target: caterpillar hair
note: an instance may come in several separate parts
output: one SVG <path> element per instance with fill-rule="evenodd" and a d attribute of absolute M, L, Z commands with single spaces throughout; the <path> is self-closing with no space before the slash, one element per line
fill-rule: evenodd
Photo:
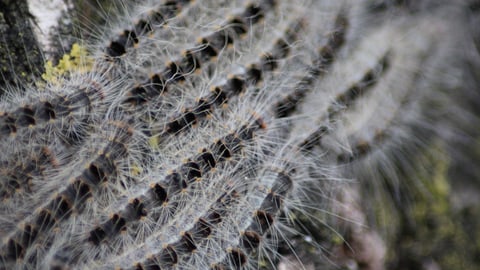
<path fill-rule="evenodd" d="M 106 4 L 91 14 L 81 14 L 77 6 L 94 5 L 86 1 L 74 1 L 68 5 L 73 14 L 63 16 L 71 19 L 80 37 L 52 37 L 48 55 L 57 55 L 64 49 L 52 44 L 77 42 L 58 63 L 46 62 L 44 74 L 29 85 L 7 87 L 0 101 L 0 269 L 216 269 L 293 269 L 386 269 L 393 264 L 385 257 L 392 245 L 375 218 L 376 211 L 394 205 L 400 216 L 409 211 L 401 205 L 415 205 L 411 200 L 438 180 L 418 181 L 415 170 L 427 166 L 419 158 L 434 147 L 441 147 L 440 152 L 458 160 L 468 160 L 465 149 L 479 139 L 478 95 L 480 76 L 479 34 L 473 26 L 478 16 L 478 1 L 316 0 L 134 0 L 122 0 Z"/>

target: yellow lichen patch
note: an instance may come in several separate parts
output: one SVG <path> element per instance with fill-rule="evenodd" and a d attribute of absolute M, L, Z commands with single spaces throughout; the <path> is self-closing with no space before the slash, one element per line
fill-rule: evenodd
<path fill-rule="evenodd" d="M 50 83 L 57 83 L 64 77 L 74 72 L 79 73 L 84 73 L 90 70 L 93 63 L 93 58 L 89 57 L 86 48 L 76 43 L 74 43 L 71 50 L 69 54 L 64 54 L 55 67 L 52 61 L 48 60 L 45 64 L 45 73 L 41 75 L 44 80 Z"/>
<path fill-rule="evenodd" d="M 157 136 L 153 136 L 151 137 L 150 137 L 148 141 L 149 145 L 152 149 L 158 149 L 159 143 L 159 137 Z"/>
<path fill-rule="evenodd" d="M 132 176 L 136 176 L 140 175 L 143 171 L 143 170 L 140 166 L 136 165 L 133 165 L 131 168 L 131 172 Z"/>

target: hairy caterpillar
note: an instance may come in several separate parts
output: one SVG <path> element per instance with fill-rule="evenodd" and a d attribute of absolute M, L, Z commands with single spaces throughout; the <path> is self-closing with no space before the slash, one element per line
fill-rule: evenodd
<path fill-rule="evenodd" d="M 296 216 L 302 216 L 320 226 L 324 221 L 315 214 L 334 210 L 339 187 L 349 189 L 351 178 L 375 186 L 387 178 L 388 185 L 398 188 L 398 171 L 409 169 L 409 156 L 418 153 L 427 138 L 456 139 L 443 129 L 467 130 L 463 120 L 479 122 L 460 102 L 470 93 L 466 82 L 458 82 L 466 68 L 453 65 L 455 60 L 465 58 L 465 54 L 455 47 L 455 39 L 465 41 L 461 48 L 471 48 L 464 32 L 454 33 L 467 23 L 458 18 L 468 3 L 436 4 L 423 1 L 418 6 L 400 1 L 286 1 L 278 0 L 238 1 L 189 0 L 147 1 L 119 2 L 122 13 L 116 18 L 106 17 L 107 25 L 97 40 L 85 43 L 94 62 L 86 72 L 75 71 L 37 88 L 30 88 L 23 94 L 12 93 L 1 102 L 0 123 L 1 166 L 0 269 L 242 269 L 275 268 L 282 257 L 279 246 L 290 246 L 290 253 L 295 253 L 295 242 L 289 237 L 303 233 Z M 438 18 L 441 14 L 453 19 L 449 24 Z M 471 62 L 478 65 L 478 51 Z"/>

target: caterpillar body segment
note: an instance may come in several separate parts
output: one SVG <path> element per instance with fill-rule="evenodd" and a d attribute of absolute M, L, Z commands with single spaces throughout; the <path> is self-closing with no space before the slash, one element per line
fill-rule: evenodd
<path fill-rule="evenodd" d="M 116 19 L 105 13 L 106 26 L 94 39 L 84 41 L 94 59 L 87 71 L 74 71 L 23 94 L 11 93 L 0 101 L 0 269 L 279 269 L 285 254 L 295 255 L 300 264 L 304 263 L 301 244 L 310 241 L 318 260 L 328 260 L 328 253 L 322 253 L 320 231 L 330 227 L 328 216 L 337 218 L 341 189 L 350 189 L 353 182 L 376 188 L 401 187 L 400 172 L 410 169 L 408 160 L 422 149 L 428 140 L 458 138 L 452 130 L 466 132 L 464 120 L 479 120 L 456 103 L 467 91 L 459 78 L 467 78 L 459 64 L 465 56 L 454 46 L 455 41 L 467 43 L 462 33 L 453 34 L 464 23 L 454 15 L 465 7 L 458 3 L 438 5 L 425 0 L 419 5 L 405 1 L 303 0 L 295 3 L 285 0 L 220 1 L 214 0 L 146 0 L 114 3 L 115 8 L 122 10 Z M 452 18 L 452 25 L 435 16 Z M 390 182 L 381 184 L 386 176 Z"/>

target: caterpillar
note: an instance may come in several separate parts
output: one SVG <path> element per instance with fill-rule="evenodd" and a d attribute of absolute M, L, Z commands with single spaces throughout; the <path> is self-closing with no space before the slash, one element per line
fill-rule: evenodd
<path fill-rule="evenodd" d="M 302 247 L 308 241 L 318 255 L 313 269 L 334 268 L 328 252 L 323 252 L 323 230 L 336 234 L 334 220 L 355 221 L 355 213 L 349 212 L 353 199 L 340 199 L 347 194 L 362 194 L 361 185 L 374 189 L 373 193 L 399 192 L 412 183 L 401 181 L 402 173 L 414 167 L 414 157 L 426 149 L 430 140 L 441 140 L 453 151 L 461 137 L 470 142 L 479 133 L 469 127 L 479 124 L 474 107 L 480 98 L 471 85 L 478 86 L 478 78 L 470 69 L 478 70 L 480 61 L 475 34 L 469 31 L 470 23 L 462 14 L 476 13 L 474 0 L 451 3 L 447 1 L 305 0 L 298 1 L 276 0 L 227 1 L 219 0 L 161 0 L 123 1 L 114 4 L 115 15 L 104 11 L 105 26 L 81 44 L 90 59 L 64 73 L 53 73 L 54 77 L 26 87 L 24 92 L 10 91 L 0 102 L 0 269 L 285 269 L 285 258 L 294 256 L 295 268 L 310 269 L 312 258 L 304 258 Z M 377 254 L 372 263 L 358 255 L 358 269 L 384 269 L 385 257 Z"/>

